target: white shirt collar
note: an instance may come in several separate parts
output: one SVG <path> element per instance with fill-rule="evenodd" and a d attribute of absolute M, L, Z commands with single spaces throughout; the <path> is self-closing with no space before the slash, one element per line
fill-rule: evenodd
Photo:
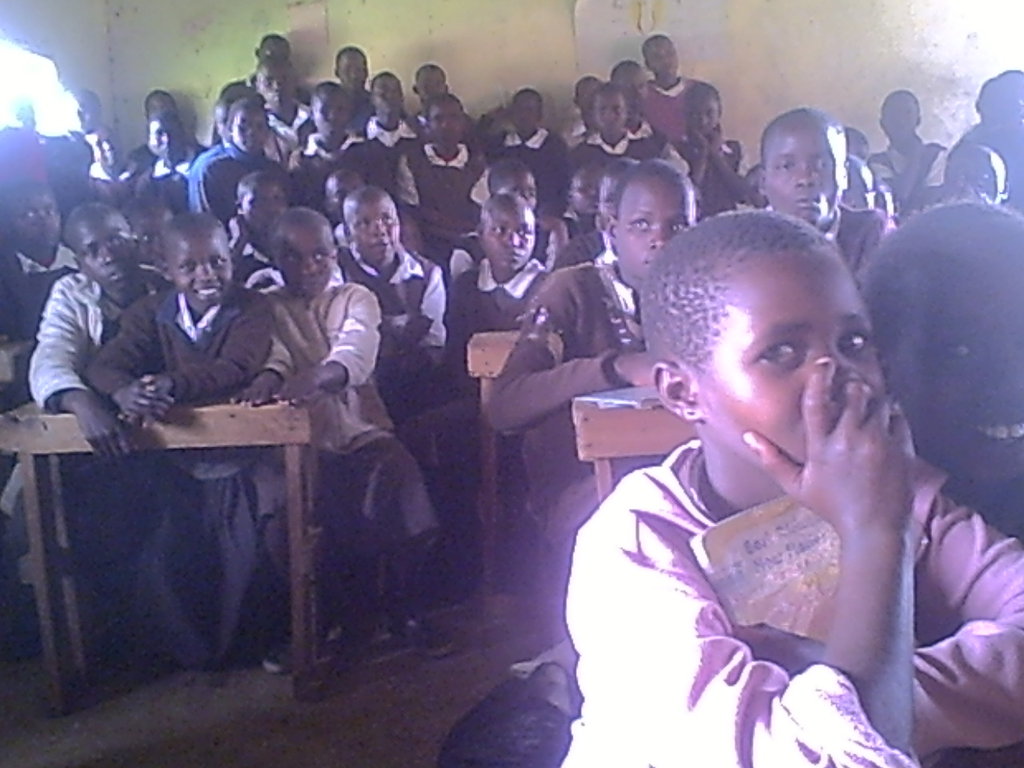
<path fill-rule="evenodd" d="M 666 89 L 659 87 L 653 79 L 648 82 L 648 88 L 664 96 L 673 98 L 678 96 L 685 91 L 688 81 L 684 78 L 680 78 L 676 84 Z"/>
<path fill-rule="evenodd" d="M 219 312 L 221 308 L 220 304 L 214 305 L 205 312 L 198 322 L 194 321 L 184 294 L 179 292 L 177 296 L 178 310 L 176 321 L 180 329 L 195 343 L 208 331 Z"/>
<path fill-rule="evenodd" d="M 73 250 L 62 244 L 58 244 L 54 261 L 48 266 L 44 266 L 20 253 L 16 254 L 22 270 L 24 274 L 35 274 L 55 271 L 66 268 L 77 270 L 77 262 Z"/>
<path fill-rule="evenodd" d="M 501 289 L 514 299 L 522 299 L 538 275 L 546 271 L 543 265 L 534 259 L 530 259 L 525 266 L 508 281 L 500 284 L 495 280 L 488 260 L 484 259 L 480 265 L 477 282 L 478 289 L 484 293 L 491 293 L 497 290 Z"/>
<path fill-rule="evenodd" d="M 513 147 L 524 146 L 529 149 L 536 150 L 541 148 L 545 142 L 549 134 L 548 130 L 544 128 L 539 128 L 530 138 L 524 141 L 515 130 L 507 133 L 504 140 L 504 147 Z"/>
<path fill-rule="evenodd" d="M 647 120 L 643 120 L 635 131 L 627 131 L 627 137 L 631 140 L 638 140 L 651 137 L 655 134 L 651 126 Z"/>
<path fill-rule="evenodd" d="M 599 269 L 606 270 L 606 274 L 609 276 L 619 304 L 623 312 L 631 318 L 635 318 L 637 314 L 636 294 L 633 289 L 622 281 L 617 267 L 618 261 L 617 256 L 609 247 L 596 258 L 594 263 Z"/>
<path fill-rule="evenodd" d="M 457 155 L 451 160 L 444 160 L 437 154 L 434 143 L 428 143 L 424 145 L 424 153 L 431 164 L 435 166 L 444 167 L 452 167 L 460 170 L 465 168 L 470 159 L 468 147 L 465 144 L 459 143 Z"/>
<path fill-rule="evenodd" d="M 369 119 L 366 129 L 366 136 L 369 141 L 377 140 L 389 148 L 394 148 L 402 139 L 416 139 L 418 134 L 411 128 L 405 120 L 400 120 L 397 128 L 389 130 L 380 125 L 380 124 L 375 116 Z"/>
<path fill-rule="evenodd" d="M 298 129 L 310 118 L 311 112 L 309 108 L 298 102 L 295 116 L 290 123 L 285 121 L 268 109 L 267 114 L 268 123 L 274 132 L 280 132 L 285 131 L 297 134 Z"/>
<path fill-rule="evenodd" d="M 313 157 L 317 156 L 329 159 L 338 156 L 352 146 L 363 142 L 365 140 L 360 136 L 353 133 L 349 133 L 338 148 L 332 151 L 324 149 L 321 143 L 321 139 L 319 133 L 313 133 L 307 139 L 306 144 L 303 150 L 303 155 L 307 157 Z"/>
<path fill-rule="evenodd" d="M 183 161 L 172 167 L 164 158 L 158 158 L 154 165 L 150 176 L 155 179 L 159 179 L 176 173 L 182 175 L 186 175 L 192 162 L 188 160 Z"/>
<path fill-rule="evenodd" d="M 425 278 L 425 272 L 420 262 L 407 251 L 403 249 L 397 252 L 398 266 L 388 282 L 393 285 L 397 285 L 414 277 Z M 377 269 L 365 262 L 357 250 L 353 248 L 351 252 L 355 261 L 366 272 L 375 277 L 381 277 Z"/>
<path fill-rule="evenodd" d="M 591 133 L 586 140 L 586 144 L 599 147 L 608 154 L 618 156 L 624 155 L 628 148 L 631 141 L 631 136 L 628 132 L 619 142 L 614 145 L 610 145 L 603 140 L 599 133 Z"/>

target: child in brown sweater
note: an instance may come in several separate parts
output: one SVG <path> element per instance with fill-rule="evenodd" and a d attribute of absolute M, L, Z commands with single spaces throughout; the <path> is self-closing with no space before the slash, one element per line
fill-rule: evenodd
<path fill-rule="evenodd" d="M 208 214 L 183 214 L 174 218 L 163 231 L 164 272 L 173 289 L 143 298 L 124 313 L 118 335 L 100 349 L 86 371 L 89 384 L 99 392 L 111 397 L 126 418 L 141 420 L 166 418 L 172 405 L 224 400 L 249 383 L 262 367 L 270 351 L 271 315 L 265 298 L 232 285 L 232 262 L 227 236 L 217 220 Z M 153 472 L 160 523 L 143 547 L 141 557 L 140 592 L 157 640 L 181 666 L 206 669 L 221 664 L 232 647 L 242 615 L 242 604 L 257 564 L 260 519 L 270 511 L 257 479 L 257 455 L 238 449 L 227 458 L 204 451 L 155 457 Z"/>
<path fill-rule="evenodd" d="M 636 295 L 652 258 L 673 235 L 688 225 L 687 211 L 692 208 L 692 187 L 677 169 L 660 160 L 649 160 L 630 169 L 621 180 L 614 195 L 614 216 L 608 232 L 614 258 L 602 265 L 586 264 L 558 271 L 548 278 L 534 300 L 532 312 L 495 386 L 487 414 L 495 428 L 505 431 L 527 430 L 524 439 L 524 458 L 530 478 L 530 496 L 536 512 L 546 515 L 557 538 L 566 538 L 597 501 L 592 471 L 577 460 L 569 405 L 575 396 L 627 386 L 649 384 L 650 365 L 645 350 Z M 556 362 L 546 341 L 552 331 L 561 337 L 564 347 L 563 362 Z"/>

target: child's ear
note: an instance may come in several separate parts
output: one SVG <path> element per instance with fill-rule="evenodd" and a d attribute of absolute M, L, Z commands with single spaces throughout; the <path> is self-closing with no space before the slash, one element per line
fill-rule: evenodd
<path fill-rule="evenodd" d="M 654 366 L 654 381 L 663 405 L 676 415 L 687 422 L 694 423 L 702 421 L 704 417 L 700 394 L 698 378 L 692 366 L 671 360 L 660 359 Z"/>
<path fill-rule="evenodd" d="M 619 221 L 617 215 L 610 215 L 605 218 L 607 227 L 606 231 L 607 231 L 613 252 L 618 252 L 617 241 L 617 237 L 619 225 Z"/>

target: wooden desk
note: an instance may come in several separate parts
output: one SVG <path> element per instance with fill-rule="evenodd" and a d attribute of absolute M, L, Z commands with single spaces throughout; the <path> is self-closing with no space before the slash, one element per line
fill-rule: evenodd
<path fill-rule="evenodd" d="M 581 461 L 593 462 L 599 496 L 602 500 L 611 492 L 615 482 L 612 465 L 613 459 L 664 455 L 695 436 L 692 426 L 660 406 L 652 407 L 602 407 L 578 398 L 573 403 L 572 411 L 577 443 L 577 453 Z"/>
<path fill-rule="evenodd" d="M 51 708 L 57 714 L 67 713 L 73 706 L 72 691 L 86 682 L 87 668 L 67 523 L 60 479 L 60 455 L 92 452 L 79 430 L 75 416 L 42 414 L 34 404 L 0 415 L 0 451 L 17 453 L 24 472 L 24 497 L 31 559 Z M 310 438 L 310 422 L 306 411 L 279 404 L 258 408 L 237 405 L 215 405 L 206 407 L 173 409 L 167 421 L 141 429 L 136 438 L 142 450 L 242 447 L 284 447 L 290 562 L 293 686 L 297 699 L 318 698 L 330 660 L 319 658 L 314 559 L 319 530 L 312 515 L 312 477 L 305 458 Z"/>
<path fill-rule="evenodd" d="M 479 381 L 480 391 L 481 486 L 478 502 L 478 514 L 481 520 L 483 577 L 485 590 L 489 591 L 494 588 L 494 577 L 498 520 L 499 516 L 497 446 L 498 436 L 486 417 L 484 409 L 491 396 L 494 381 L 501 372 L 519 336 L 519 331 L 478 332 L 470 339 L 467 350 L 467 366 L 469 375 Z M 561 338 L 553 334 L 548 338 L 548 345 L 557 362 L 562 359 L 563 350 Z"/>

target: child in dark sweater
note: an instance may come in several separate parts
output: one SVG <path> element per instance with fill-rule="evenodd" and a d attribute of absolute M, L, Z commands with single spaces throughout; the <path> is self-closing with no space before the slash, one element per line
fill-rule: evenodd
<path fill-rule="evenodd" d="M 94 389 L 112 398 L 124 416 L 134 420 L 165 419 L 174 404 L 197 404 L 226 399 L 248 384 L 262 368 L 269 352 L 272 318 L 265 298 L 232 285 L 232 263 L 227 237 L 219 223 L 207 214 L 181 214 L 163 231 L 164 273 L 174 288 L 140 300 L 123 315 L 118 335 L 99 350 L 87 369 L 87 380 Z M 262 488 L 256 455 L 238 449 L 226 459 L 223 454 L 199 453 L 171 454 L 153 473 L 160 492 L 154 495 L 161 522 L 143 547 L 140 586 L 159 643 L 178 663 L 188 668 L 207 668 L 221 664 L 232 647 L 242 615 L 243 600 L 257 564 L 260 519 L 272 511 Z"/>

